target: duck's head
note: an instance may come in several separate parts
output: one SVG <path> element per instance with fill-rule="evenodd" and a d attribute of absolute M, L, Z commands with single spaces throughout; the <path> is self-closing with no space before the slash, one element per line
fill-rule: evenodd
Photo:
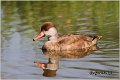
<path fill-rule="evenodd" d="M 33 39 L 33 41 L 37 41 L 38 40 L 44 36 L 51 37 L 57 36 L 57 31 L 53 23 L 51 22 L 47 22 L 43 23 L 43 25 L 41 27 L 40 33 Z"/>

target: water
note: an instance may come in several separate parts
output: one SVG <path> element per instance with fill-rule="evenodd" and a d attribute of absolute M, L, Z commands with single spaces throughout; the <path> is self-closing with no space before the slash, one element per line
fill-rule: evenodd
<path fill-rule="evenodd" d="M 53 1 L 53 2 L 38 1 L 25 2 L 23 1 L 19 2 L 15 1 L 9 2 L 2 1 L 1 14 L 2 19 L 1 24 L 2 22 L 1 35 L 2 35 L 1 40 L 2 41 L 1 48 L 1 75 L 2 79 L 64 79 L 90 79 L 95 79 L 99 78 L 106 79 L 118 79 L 119 57 L 119 35 L 118 8 L 118 3 L 117 1 L 113 1 L 105 2 L 107 1 L 99 2 L 93 2 L 95 1 L 87 2 L 83 2 L 81 1 L 77 2 L 73 1 L 57 2 Z M 37 42 L 33 42 L 32 40 L 39 31 L 41 23 L 45 22 L 47 21 L 51 21 L 55 24 L 59 34 L 69 34 L 73 33 L 78 34 L 85 34 L 98 35 L 96 34 L 103 36 L 103 38 L 98 42 L 97 46 L 98 46 L 97 50 L 92 51 L 88 50 L 87 52 L 82 51 L 76 52 L 55 52 L 43 53 L 41 49 L 42 45 L 44 44 L 47 39 L 46 38 L 42 38 L 41 40 Z M 45 75 L 46 74 L 49 73 L 49 75 L 55 74 L 52 76 L 54 77 L 47 77 L 42 75 L 44 71 L 36 66 L 35 61 L 40 62 L 45 65 L 49 65 L 49 61 L 53 63 L 51 65 L 57 66 L 55 67 L 49 68 L 49 69 L 54 71 L 46 71 Z"/>

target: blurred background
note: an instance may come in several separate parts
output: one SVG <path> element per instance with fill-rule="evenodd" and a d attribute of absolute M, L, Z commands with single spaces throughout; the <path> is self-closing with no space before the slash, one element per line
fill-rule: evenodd
<path fill-rule="evenodd" d="M 44 22 L 49 21 L 53 22 L 55 24 L 59 34 L 69 34 L 73 33 L 78 34 L 82 34 L 99 35 L 103 36 L 101 40 L 98 43 L 99 50 L 95 51 L 94 51 L 89 55 L 82 58 L 73 59 L 63 58 L 60 61 L 59 68 L 56 74 L 57 74 L 56 77 L 51 78 L 54 79 L 66 79 L 66 78 L 70 79 L 74 78 L 79 79 L 83 79 L 94 78 L 92 79 L 101 78 L 118 78 L 119 58 L 119 2 L 117 1 L 2 1 L 1 4 L 1 49 L 2 51 L 1 56 L 1 75 L 2 79 L 42 79 L 44 78 L 49 79 L 49 77 L 46 77 L 42 76 L 43 71 L 35 66 L 34 61 L 38 61 L 47 62 L 48 58 L 44 55 L 41 49 L 40 49 L 45 42 L 47 38 L 42 38 L 41 40 L 37 42 L 33 42 L 32 40 L 36 35 L 39 32 L 41 24 Z M 88 73 L 92 70 L 107 71 L 112 71 L 112 75 L 101 75 L 95 76 L 96 75 L 91 75 Z"/>

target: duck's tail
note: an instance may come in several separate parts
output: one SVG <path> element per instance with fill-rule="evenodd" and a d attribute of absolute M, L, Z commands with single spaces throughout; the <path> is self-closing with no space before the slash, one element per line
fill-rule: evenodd
<path fill-rule="evenodd" d="M 98 42 L 96 41 L 102 38 L 102 36 L 96 35 L 98 36 L 94 36 L 92 42 L 92 44 L 96 44 Z"/>

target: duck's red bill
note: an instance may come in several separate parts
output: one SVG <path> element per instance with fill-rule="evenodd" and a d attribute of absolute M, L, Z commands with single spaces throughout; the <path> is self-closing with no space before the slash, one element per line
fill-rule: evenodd
<path fill-rule="evenodd" d="M 43 37 L 45 35 L 44 31 L 40 32 L 33 40 L 34 41 L 36 41 Z"/>

